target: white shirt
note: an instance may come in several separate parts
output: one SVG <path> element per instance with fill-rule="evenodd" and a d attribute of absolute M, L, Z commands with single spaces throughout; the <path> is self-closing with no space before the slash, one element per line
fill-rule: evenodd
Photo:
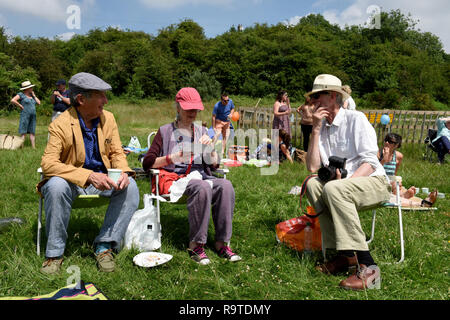
<path fill-rule="evenodd" d="M 346 100 L 348 104 L 347 109 L 350 110 L 355 110 L 356 108 L 356 104 L 352 97 L 350 95 L 349 98 Z"/>
<path fill-rule="evenodd" d="M 331 156 L 336 156 L 347 159 L 346 164 L 346 169 L 348 172 L 347 178 L 351 177 L 358 168 L 364 163 L 368 163 L 376 170 L 369 176 L 376 176 L 383 175 L 387 177 L 384 169 L 377 157 L 378 147 L 376 133 L 374 129 L 362 112 L 340 108 L 331 126 L 324 118 L 321 128 L 319 140 L 319 151 L 322 164 L 328 166 L 328 158 Z"/>

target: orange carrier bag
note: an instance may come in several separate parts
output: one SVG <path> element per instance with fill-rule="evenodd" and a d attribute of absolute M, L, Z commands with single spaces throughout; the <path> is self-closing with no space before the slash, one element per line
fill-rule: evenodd
<path fill-rule="evenodd" d="M 319 219 L 318 218 L 319 214 L 317 214 L 312 206 L 307 206 L 306 212 L 301 216 L 282 222 L 276 225 L 276 232 L 277 240 L 284 243 L 293 249 L 300 251 L 305 251 L 305 228 L 309 225 L 313 231 L 309 238 L 310 246 L 309 250 L 313 251 L 322 249 L 321 234 Z M 301 186 L 300 199 L 300 208 L 302 208 L 302 199 L 306 192 L 307 183 L 310 179 L 315 177 L 317 175 L 311 175 L 306 177 Z"/>
<path fill-rule="evenodd" d="M 321 241 L 321 237 L 320 224 L 318 218 L 311 218 L 305 215 L 303 215 L 280 223 L 276 225 L 276 232 L 277 240 L 285 244 L 291 248 L 298 251 L 304 251 L 305 241 L 305 234 L 304 230 L 309 223 L 312 230 L 311 249 L 313 251 L 320 251 L 322 248 Z M 311 208 L 313 211 L 313 207 L 308 207 L 308 212 Z"/>

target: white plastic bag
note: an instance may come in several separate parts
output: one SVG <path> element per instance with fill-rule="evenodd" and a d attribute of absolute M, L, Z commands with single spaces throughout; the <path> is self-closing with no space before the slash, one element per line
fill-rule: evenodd
<path fill-rule="evenodd" d="M 141 252 L 158 250 L 161 246 L 161 226 L 156 207 L 152 204 L 152 200 L 149 194 L 144 194 L 143 198 L 144 208 L 136 211 L 131 219 L 124 237 L 124 246 L 129 249 L 134 248 L 138 249 Z"/>
<path fill-rule="evenodd" d="M 137 137 L 136 136 L 132 136 L 128 145 L 128 147 L 137 149 L 141 149 L 141 145 Z"/>

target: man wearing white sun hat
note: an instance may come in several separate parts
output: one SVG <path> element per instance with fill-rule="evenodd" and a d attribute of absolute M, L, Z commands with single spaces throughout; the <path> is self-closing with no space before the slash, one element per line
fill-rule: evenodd
<path fill-rule="evenodd" d="M 375 131 L 363 113 L 356 111 L 340 108 L 349 95 L 342 88 L 341 80 L 333 75 L 321 74 L 315 78 L 312 91 L 306 94 L 315 106 L 313 110 L 313 127 L 306 159 L 307 169 L 311 172 L 319 172 L 319 177 L 312 178 L 308 181 L 306 193 L 309 201 L 319 215 L 322 232 L 323 247 L 337 250 L 338 254 L 335 258 L 317 267 L 318 270 L 327 274 L 336 274 L 342 272 L 348 272 L 351 267 L 359 268 L 357 272 L 341 282 L 340 286 L 347 289 L 361 290 L 379 285 L 381 280 L 380 272 L 369 251 L 366 241 L 366 237 L 359 220 L 358 211 L 378 206 L 389 200 L 390 184 L 383 167 L 377 159 L 378 145 Z M 329 166 L 331 155 L 345 160 L 343 165 L 347 172 L 347 176 L 341 169 L 331 169 L 335 178 L 327 181 L 318 169 Z"/>

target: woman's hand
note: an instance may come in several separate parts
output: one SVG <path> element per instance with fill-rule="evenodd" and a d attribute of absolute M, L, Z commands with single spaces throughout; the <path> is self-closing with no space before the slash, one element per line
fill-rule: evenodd
<path fill-rule="evenodd" d="M 200 143 L 204 145 L 209 145 L 211 144 L 212 140 L 208 135 L 204 134 L 199 140 Z"/>
<path fill-rule="evenodd" d="M 188 152 L 180 150 L 170 155 L 169 156 L 170 159 L 172 163 L 190 163 L 192 155 L 192 152 Z"/>
<path fill-rule="evenodd" d="M 393 155 L 393 152 L 396 152 L 389 146 L 390 145 L 386 142 L 383 148 L 383 156 L 379 163 L 383 164 L 389 162 Z"/>

